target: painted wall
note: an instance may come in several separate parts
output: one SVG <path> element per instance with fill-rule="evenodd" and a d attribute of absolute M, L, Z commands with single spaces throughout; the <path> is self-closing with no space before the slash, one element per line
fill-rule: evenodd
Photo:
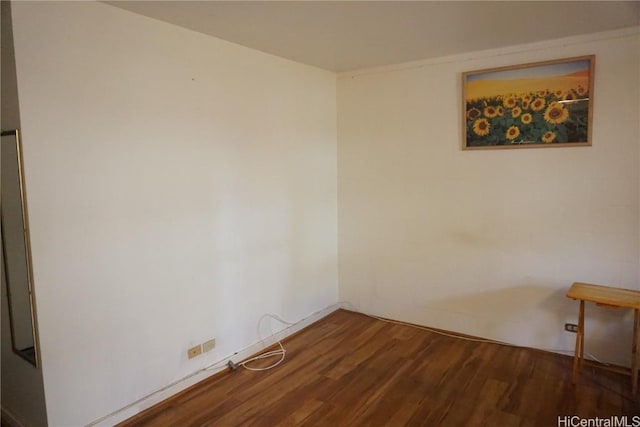
<path fill-rule="evenodd" d="M 0 323 L 1 327 L 1 403 L 3 414 L 13 420 L 29 426 L 47 426 L 42 370 L 35 367 L 13 352 L 12 345 L 5 275 L 4 255 L 0 252 L 0 260 L 2 260 L 1 313 Z M 8 130 L 20 128 L 20 117 L 18 107 L 17 89 L 10 4 L 9 2 L 0 2 L 1 30 L 1 68 L 0 72 L 1 125 L 2 130 Z M 16 328 L 22 327 L 27 329 L 21 331 L 20 336 L 30 337 L 30 316 L 23 322 L 17 321 Z M 6 159 L 3 152 L 2 161 L 2 169 L 4 173 Z M 8 208 L 3 203 L 3 211 Z M 6 228 L 1 231 L 6 234 Z M 29 314 L 26 310 L 22 313 Z"/>
<path fill-rule="evenodd" d="M 275 313 L 294 321 L 337 301 L 337 195 L 335 75 L 265 54 L 94 2 L 19 2 L 13 9 L 17 69 L 32 235 L 33 253 L 48 419 L 51 426 L 85 425 L 257 341 L 257 322 L 264 313 Z M 217 348 L 203 356 L 187 361 L 187 348 L 215 337 Z"/>
<path fill-rule="evenodd" d="M 575 335 L 563 331 L 564 322 L 576 322 L 578 305 L 564 296 L 574 280 L 638 289 L 638 186 L 638 160 L 640 101 L 640 37 L 637 29 L 541 43 L 339 75 L 338 85 L 339 266 L 340 296 L 364 311 L 396 319 L 538 348 L 573 351 Z M 461 72 L 587 54 L 596 54 L 593 147 L 476 151 L 461 151 Z M 587 310 L 585 351 L 604 361 L 630 365 L 631 313 L 588 306 Z"/>
<path fill-rule="evenodd" d="M 338 300 L 336 250 L 339 240 L 341 297 L 365 311 L 413 322 L 542 348 L 572 349 L 574 336 L 560 331 L 565 321 L 575 321 L 577 305 L 563 296 L 571 281 L 582 280 L 638 288 L 638 196 L 639 37 L 636 29 L 339 75 L 337 93 L 339 118 L 336 130 L 336 76 L 97 3 L 19 2 L 14 7 L 18 76 L 48 418 L 51 426 L 85 425 L 258 340 L 256 326 L 262 313 L 274 312 L 294 321 Z M 597 54 L 594 146 L 585 148 L 460 152 L 461 71 L 591 53 Z M 587 349 L 603 360 L 628 365 L 630 322 L 628 313 L 589 307 Z M 218 343 L 214 351 L 188 362 L 185 349 L 213 337 Z"/>

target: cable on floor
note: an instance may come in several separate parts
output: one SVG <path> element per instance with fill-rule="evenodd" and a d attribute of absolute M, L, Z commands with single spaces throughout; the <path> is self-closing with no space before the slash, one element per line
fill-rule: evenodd
<path fill-rule="evenodd" d="M 575 350 L 553 349 L 541 349 L 509 343 L 501 341 L 487 339 L 470 337 L 448 333 L 440 330 L 424 326 L 413 324 L 408 322 L 398 321 L 381 317 L 363 312 L 357 309 L 354 305 L 347 301 L 341 301 L 340 304 L 350 306 L 352 311 L 369 317 L 381 321 L 389 323 L 412 327 L 418 329 L 423 330 L 444 336 L 472 342 L 494 344 L 516 348 L 534 350 L 541 350 L 551 352 L 572 354 Z M 591 360 L 606 366 L 611 366 L 611 364 L 600 361 L 597 357 L 590 353 L 586 352 L 585 355 Z"/>
<path fill-rule="evenodd" d="M 277 342 L 279 349 L 268 351 L 251 358 L 243 361 L 238 364 L 248 370 L 253 371 L 263 371 L 271 369 L 281 364 L 284 360 L 286 355 L 286 351 L 280 340 L 278 338 Z M 273 319 L 283 324 L 288 325 L 288 327 L 295 325 L 295 323 L 289 322 L 274 314 L 265 314 L 260 319 L 258 323 L 258 337 L 261 333 L 260 326 L 264 319 Z M 279 360 L 266 367 L 260 367 L 260 368 L 248 366 L 249 363 L 259 360 L 270 358 L 280 356 Z M 268 324 L 270 336 L 260 340 L 264 343 L 265 339 L 275 336 L 274 332 L 272 331 L 270 322 Z"/>
<path fill-rule="evenodd" d="M 227 359 L 222 360 L 202 370 L 208 370 L 222 365 L 220 364 L 228 364 L 233 367 L 237 366 L 241 366 L 250 371 L 265 371 L 276 367 L 284 361 L 287 352 L 279 338 L 275 343 L 278 345 L 278 349 L 267 351 L 251 358 L 243 361 L 236 364 Z M 258 322 L 257 329 L 260 340 L 263 344 L 267 339 L 275 337 L 276 335 L 271 328 L 271 323 L 268 324 L 270 335 L 265 338 L 261 338 L 261 325 L 265 319 L 273 319 L 287 326 L 277 333 L 280 333 L 304 321 L 313 316 L 326 310 L 331 307 L 340 306 L 337 302 L 331 306 L 317 310 L 296 322 L 290 322 L 275 314 L 264 314 Z M 278 356 L 281 357 L 269 366 L 259 368 L 250 366 L 247 364 L 260 360 Z"/>

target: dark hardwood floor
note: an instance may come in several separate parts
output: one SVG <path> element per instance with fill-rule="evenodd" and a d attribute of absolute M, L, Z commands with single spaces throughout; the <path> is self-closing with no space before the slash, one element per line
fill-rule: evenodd
<path fill-rule="evenodd" d="M 534 350 L 509 347 L 496 344 L 472 342 L 440 335 L 408 326 L 389 323 L 340 309 L 283 342 L 287 352 L 285 363 L 274 369 L 257 373 L 243 369 L 216 375 L 124 422 L 121 426 L 396 426 L 487 426 L 496 427 L 519 426 L 558 426 L 558 416 L 603 417 L 640 414 L 640 405 L 631 396 L 629 376 L 590 367 L 583 368 L 577 387 L 571 384 L 572 358 Z"/>

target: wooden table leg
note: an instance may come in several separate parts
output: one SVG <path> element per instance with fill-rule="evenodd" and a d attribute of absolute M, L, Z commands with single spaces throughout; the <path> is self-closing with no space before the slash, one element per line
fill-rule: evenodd
<path fill-rule="evenodd" d="M 633 333 L 632 356 L 632 366 L 631 370 L 632 378 L 632 392 L 635 396 L 637 392 L 638 372 L 638 335 L 640 328 L 640 313 L 638 309 L 634 309 L 634 328 Z"/>
<path fill-rule="evenodd" d="M 578 326 L 578 330 L 576 336 L 576 343 L 575 347 L 573 368 L 572 383 L 576 384 L 577 380 L 578 366 L 578 362 L 580 358 L 580 366 L 582 363 L 583 353 L 584 347 L 583 343 L 584 323 L 584 300 L 580 300 L 580 306 Z"/>
<path fill-rule="evenodd" d="M 581 299 L 579 318 L 579 323 L 580 345 L 580 368 L 582 368 L 584 361 L 584 338 L 585 326 L 584 319 L 585 305 L 585 301 Z"/>

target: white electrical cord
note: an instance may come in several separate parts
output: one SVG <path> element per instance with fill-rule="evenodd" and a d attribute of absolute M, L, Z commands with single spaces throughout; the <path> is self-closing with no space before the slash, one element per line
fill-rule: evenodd
<path fill-rule="evenodd" d="M 384 318 L 359 311 L 353 304 L 345 301 L 340 304 L 352 306 L 352 311 L 384 322 L 408 326 L 440 335 L 472 342 L 483 343 L 496 344 L 509 347 L 534 350 L 539 350 L 551 352 L 572 354 L 575 350 L 551 349 L 539 349 L 531 347 L 518 345 L 500 341 L 480 338 L 469 337 L 461 335 L 452 334 L 432 328 L 418 325 L 406 322 L 393 320 Z M 610 364 L 601 361 L 592 354 L 587 352 L 586 355 L 589 359 L 606 366 L 611 366 Z"/>
<path fill-rule="evenodd" d="M 278 342 L 280 349 L 266 352 L 254 357 L 239 363 L 239 365 L 250 371 L 262 371 L 271 369 L 277 366 L 283 362 L 286 354 L 286 351 L 280 341 Z M 261 360 L 267 358 L 273 357 L 275 356 L 280 356 L 280 359 L 268 366 L 259 368 L 255 367 L 251 367 L 246 364 L 257 360 Z"/>
<path fill-rule="evenodd" d="M 389 319 L 366 313 L 359 310 L 351 303 L 347 301 L 341 301 L 336 304 L 344 306 L 349 306 L 351 310 L 355 312 L 383 322 L 407 326 L 434 333 L 439 335 L 466 341 L 481 343 L 495 344 L 515 348 L 540 350 L 558 353 L 563 353 L 572 354 L 575 350 L 553 349 L 538 349 L 531 347 L 514 344 L 501 341 L 471 337 L 449 333 L 436 329 L 406 322 Z M 239 363 L 238 366 L 242 366 L 246 369 L 253 371 L 261 371 L 271 369 L 281 364 L 285 360 L 286 350 L 280 340 L 277 340 L 277 344 L 281 348 L 263 353 Z M 271 318 L 290 327 L 307 319 L 305 318 L 295 323 L 287 321 L 277 315 L 271 314 L 265 314 L 260 319 L 258 323 L 258 335 L 261 336 L 260 331 L 260 326 L 265 318 Z M 254 368 L 246 365 L 252 362 L 280 355 L 280 359 L 268 366 L 263 368 Z M 586 353 L 587 358 L 606 366 L 610 366 L 610 364 L 600 361 L 594 354 Z M 275 336 L 269 325 L 270 336 L 264 339 L 260 338 L 263 343 L 265 339 Z M 319 310 L 306 317 L 311 317 L 319 312 Z"/>
<path fill-rule="evenodd" d="M 139 404 L 147 399 L 160 393 L 182 382 L 205 372 L 221 368 L 225 365 L 242 366 L 246 369 L 253 371 L 261 371 L 274 368 L 283 362 L 286 352 L 280 340 L 276 340 L 280 348 L 279 349 L 266 352 L 241 362 L 236 365 L 232 362 L 232 357 L 254 346 L 254 344 L 245 347 L 221 359 L 190 374 L 140 398 L 140 399 L 95 420 L 84 427 L 92 427 L 114 416 Z M 339 308 L 340 304 L 337 303 L 316 311 L 295 322 L 289 322 L 274 314 L 264 314 L 260 319 L 257 326 L 258 330 L 258 336 L 261 337 L 260 328 L 261 324 L 265 318 L 270 318 L 288 326 L 277 333 L 281 333 L 287 329 L 296 325 L 319 313 L 328 310 L 333 307 Z M 263 368 L 253 368 L 245 364 L 258 360 L 280 355 L 280 359 L 271 365 Z M 270 336 L 260 340 L 264 343 L 265 340 L 276 335 L 272 330 L 269 323 Z"/>
<path fill-rule="evenodd" d="M 280 349 L 265 352 L 249 359 L 245 360 L 238 364 L 248 370 L 253 371 L 262 371 L 271 369 L 281 364 L 285 360 L 286 351 L 280 340 L 276 341 Z M 280 359 L 268 366 L 258 368 L 249 366 L 246 364 L 256 361 L 276 356 L 280 356 Z M 274 319 L 288 326 L 292 326 L 296 323 L 289 322 L 276 315 L 270 314 L 265 314 L 260 319 L 258 323 L 258 336 L 261 336 L 260 326 L 263 320 L 266 318 Z M 275 336 L 271 328 L 270 323 L 268 323 L 269 331 L 271 334 L 268 338 Z M 262 343 L 266 339 L 261 339 Z"/>
<path fill-rule="evenodd" d="M 351 306 L 349 310 L 372 318 L 380 321 L 412 327 L 448 337 L 475 342 L 495 344 L 517 348 L 532 349 L 536 350 L 534 348 L 485 339 L 468 337 L 448 333 L 435 329 L 406 322 L 392 320 L 362 312 L 348 301 L 340 301 L 331 306 L 314 312 L 295 323 L 289 322 L 276 315 L 270 314 L 266 314 L 261 317 L 258 323 L 258 336 L 260 336 L 260 325 L 264 318 L 271 318 L 289 326 L 283 330 L 285 330 L 333 306 Z M 277 340 L 280 349 L 269 351 L 243 361 L 237 364 L 251 371 L 261 371 L 271 369 L 281 364 L 284 360 L 286 351 L 280 340 Z M 151 397 L 203 372 L 219 368 L 231 362 L 231 355 L 212 364 L 198 370 L 189 375 L 174 382 L 139 399 L 132 403 L 109 414 L 99 418 L 88 424 L 84 427 L 91 427 L 111 417 L 136 405 Z M 276 356 L 280 355 L 280 359 L 271 365 L 263 368 L 254 368 L 245 365 L 254 361 Z M 542 349 L 547 351 L 558 352 L 573 353 L 573 350 L 562 350 Z M 610 365 L 600 361 L 590 353 L 586 353 L 591 359 L 608 366 Z M 269 324 L 271 335 L 261 341 L 275 336 Z M 234 355 L 251 347 L 250 345 L 234 353 Z"/>

